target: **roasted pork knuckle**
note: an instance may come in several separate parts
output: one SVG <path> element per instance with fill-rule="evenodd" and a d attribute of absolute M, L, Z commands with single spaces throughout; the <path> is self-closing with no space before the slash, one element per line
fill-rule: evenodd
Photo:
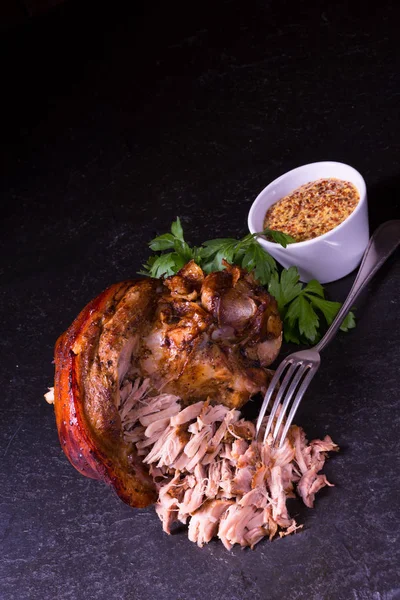
<path fill-rule="evenodd" d="M 178 274 L 164 280 L 148 279 L 122 282 L 111 286 L 86 306 L 69 328 L 56 342 L 54 401 L 58 433 L 63 450 L 75 468 L 85 476 L 105 481 L 113 487 L 122 500 L 135 507 L 143 507 L 156 501 L 157 492 L 154 480 L 134 445 L 124 438 L 121 420 L 121 407 L 133 390 L 134 381 L 141 379 L 148 381 L 149 395 L 170 394 L 179 398 L 180 408 L 199 401 L 225 405 L 229 409 L 241 408 L 255 393 L 264 392 L 271 376 L 267 368 L 279 354 L 282 338 L 282 325 L 275 300 L 245 271 L 226 262 L 224 271 L 205 275 L 200 267 L 191 260 Z"/>

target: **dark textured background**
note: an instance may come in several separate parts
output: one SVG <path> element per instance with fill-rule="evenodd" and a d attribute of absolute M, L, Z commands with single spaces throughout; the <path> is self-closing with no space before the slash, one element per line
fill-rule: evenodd
<path fill-rule="evenodd" d="M 185 532 L 166 537 L 152 509 L 134 511 L 121 503 L 105 485 L 81 477 L 69 464 L 59 446 L 52 408 L 42 398 L 53 377 L 52 353 L 55 340 L 88 301 L 109 284 L 133 276 L 147 256 L 146 242 L 156 233 L 164 232 L 178 213 L 191 243 L 219 236 L 246 234 L 247 213 L 253 199 L 267 183 L 287 170 L 310 161 L 332 159 L 350 163 L 363 173 L 368 185 L 371 227 L 400 216 L 398 8 L 393 3 L 378 2 L 373 10 L 361 4 L 223 1 L 219 3 L 144 3 L 128 8 L 117 1 L 102 9 L 93 2 L 69 2 L 2 35 L 2 148 L 1 283 L 0 520 L 0 598 L 6 600 L 66 599 L 182 600 L 303 599 L 310 600 L 392 600 L 400 598 L 398 502 L 399 293 L 400 265 L 395 255 L 375 278 L 357 309 L 358 329 L 340 337 L 323 353 L 323 364 L 296 418 L 311 436 L 330 434 L 343 450 L 326 465 L 326 474 L 337 486 L 320 492 L 314 511 L 292 502 L 292 510 L 305 525 L 300 533 L 281 540 L 260 542 L 254 552 L 235 549 L 229 553 L 216 541 L 201 550 L 187 540 Z M 332 299 L 342 299 L 350 288 L 353 276 L 326 287 Z"/>

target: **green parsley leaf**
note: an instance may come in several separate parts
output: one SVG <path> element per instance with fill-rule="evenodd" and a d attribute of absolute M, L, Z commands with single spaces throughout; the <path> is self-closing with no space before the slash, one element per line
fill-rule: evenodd
<path fill-rule="evenodd" d="M 349 312 L 346 316 L 341 325 L 340 330 L 344 332 L 348 332 L 349 330 L 354 328 L 356 327 L 356 323 L 355 316 L 353 311 L 349 311 Z"/>
<path fill-rule="evenodd" d="M 284 322 L 283 333 L 284 331 L 284 338 L 287 343 L 301 344 L 301 337 L 299 334 L 298 327 L 296 323 L 292 324 L 289 320 L 285 319 Z"/>
<path fill-rule="evenodd" d="M 319 309 L 323 314 L 329 327 L 332 322 L 341 306 L 340 302 L 334 302 L 328 301 L 312 295 L 308 295 L 309 298 L 315 307 Z"/>
<path fill-rule="evenodd" d="M 186 258 L 183 256 L 177 253 L 172 253 L 174 254 L 174 258 L 175 264 L 170 275 L 172 275 L 176 274 L 179 270 L 183 268 L 184 265 L 188 262 Z"/>
<path fill-rule="evenodd" d="M 183 242 L 184 242 L 183 231 L 179 217 L 177 217 L 176 221 L 172 223 L 171 228 L 171 232 L 174 237 Z"/>
<path fill-rule="evenodd" d="M 242 257 L 238 256 L 240 262 L 240 266 L 250 271 L 254 271 L 254 275 L 261 285 L 268 285 L 271 278 L 272 274 L 276 272 L 277 266 L 275 260 L 267 253 L 263 249 L 257 242 L 253 242 L 244 249 Z"/>
<path fill-rule="evenodd" d="M 194 246 L 192 249 L 192 254 L 194 262 L 200 266 L 202 263 L 202 247 L 198 247 Z"/>
<path fill-rule="evenodd" d="M 152 250 L 157 252 L 172 248 L 174 247 L 175 237 L 171 233 L 167 233 L 153 239 L 149 244 L 149 246 Z"/>
<path fill-rule="evenodd" d="M 278 305 L 278 309 L 281 314 L 284 314 L 285 310 L 285 306 L 289 304 L 293 300 L 302 292 L 302 285 L 299 281 L 299 274 L 296 267 L 291 267 L 288 269 L 283 269 L 279 277 L 277 273 L 272 275 L 268 288 L 269 293 L 277 300 Z"/>
<path fill-rule="evenodd" d="M 326 297 L 325 296 L 323 287 L 317 280 L 313 279 L 308 282 L 304 288 L 303 292 L 306 294 L 314 294 L 322 298 Z"/>
<path fill-rule="evenodd" d="M 180 267 L 177 270 L 177 259 L 179 258 L 177 254 L 173 252 L 168 253 L 160 255 L 153 260 L 152 257 L 150 258 L 145 266 L 145 269 L 148 265 L 148 273 L 145 274 L 155 278 L 159 278 L 172 275 L 178 271 Z"/>
<path fill-rule="evenodd" d="M 311 301 L 323 314 L 326 320 L 328 326 L 332 323 L 342 305 L 338 302 L 329 301 L 324 299 L 314 297 L 310 295 L 309 297 Z M 345 318 L 340 328 L 341 330 L 346 332 L 350 329 L 355 328 L 355 318 L 354 314 L 351 310 Z"/>
<path fill-rule="evenodd" d="M 174 244 L 174 248 L 176 253 L 186 262 L 190 261 L 193 257 L 193 253 L 191 249 L 187 243 L 178 239 L 175 239 Z"/>
<path fill-rule="evenodd" d="M 165 275 L 171 275 L 175 266 L 174 253 L 168 253 L 160 256 L 156 258 L 151 267 L 150 271 L 150 275 L 155 278 L 161 277 Z"/>
<path fill-rule="evenodd" d="M 312 306 L 303 295 L 300 295 L 292 301 L 287 311 L 285 318 L 293 329 L 297 321 L 300 334 L 304 336 L 313 343 L 317 337 L 319 323 L 319 319 Z"/>
<path fill-rule="evenodd" d="M 148 276 L 146 277 L 151 276 L 150 274 L 154 264 L 157 259 L 157 256 L 152 256 L 147 259 L 146 263 L 141 266 L 143 266 L 143 270 L 138 271 L 138 274 Z"/>
<path fill-rule="evenodd" d="M 268 238 L 286 248 L 288 244 L 294 243 L 297 241 L 293 237 L 289 235 L 279 231 L 267 228 L 261 233 L 256 235 L 264 235 L 268 240 Z"/>
<path fill-rule="evenodd" d="M 203 243 L 202 254 L 203 258 L 210 258 L 214 256 L 219 252 L 225 248 L 231 249 L 232 248 L 234 249 L 238 243 L 238 240 L 231 238 L 219 238 L 217 239 L 210 240 Z"/>
<path fill-rule="evenodd" d="M 223 238 L 219 239 L 215 239 L 204 243 L 201 256 L 205 261 L 200 265 L 206 273 L 222 270 L 223 267 L 222 262 L 222 258 L 233 263 L 237 245 L 238 245 L 238 240 L 231 238 Z"/>

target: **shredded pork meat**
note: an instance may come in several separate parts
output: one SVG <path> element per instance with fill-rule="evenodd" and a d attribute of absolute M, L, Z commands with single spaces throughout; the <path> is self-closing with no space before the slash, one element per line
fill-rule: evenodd
<path fill-rule="evenodd" d="M 289 514 L 286 503 L 287 498 L 294 497 L 294 489 L 308 507 L 313 507 L 316 492 L 326 485 L 333 486 L 320 471 L 323 467 L 328 452 L 340 449 L 329 437 L 308 443 L 303 430 L 293 424 L 283 445 L 280 449 L 272 447 L 271 436 L 264 445 L 254 440 L 255 430 L 254 424 L 241 418 L 241 412 L 219 404 L 213 405 L 208 401 L 201 401 L 183 408 L 178 397 L 172 394 L 160 394 L 153 396 L 148 380 L 131 382 L 124 381 L 121 387 L 119 411 L 123 427 L 125 441 L 133 443 L 147 466 L 158 490 L 157 513 L 163 525 L 163 530 L 169 534 L 175 522 L 188 523 L 188 538 L 201 547 L 217 536 L 229 551 L 235 544 L 253 548 L 263 537 L 286 536 L 301 527 Z"/>

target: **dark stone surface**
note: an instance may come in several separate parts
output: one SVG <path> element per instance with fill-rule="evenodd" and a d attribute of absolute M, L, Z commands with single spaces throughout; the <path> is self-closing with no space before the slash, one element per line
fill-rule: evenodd
<path fill-rule="evenodd" d="M 0 419 L 0 597 L 5 600 L 68 599 L 184 600 L 215 599 L 393 600 L 400 597 L 399 565 L 398 398 L 400 265 L 395 255 L 381 271 L 358 306 L 358 329 L 337 339 L 323 354 L 322 365 L 296 418 L 312 437 L 330 433 L 343 450 L 326 465 L 326 474 L 337 487 L 322 490 L 312 511 L 295 502 L 292 510 L 304 524 L 303 531 L 282 540 L 260 542 L 254 552 L 235 549 L 229 553 L 216 541 L 201 550 L 188 541 L 185 532 L 166 537 L 152 508 L 134 511 L 120 502 L 107 487 L 78 475 L 69 464 L 59 447 L 52 408 L 42 398 L 53 377 L 52 353 L 55 340 L 88 301 L 109 284 L 133 276 L 147 256 L 146 242 L 157 232 L 164 232 L 178 213 L 192 244 L 221 235 L 245 235 L 248 207 L 267 182 L 291 168 L 314 160 L 333 159 L 351 163 L 363 173 L 368 184 L 371 228 L 387 219 L 399 217 L 399 145 L 398 10 L 394 3 L 379 3 L 372 12 L 365 4 L 242 2 L 226 1 L 219 3 L 136 6 L 135 11 L 113 2 L 103 9 L 92 3 L 70 3 L 2 38 L 3 94 L 8 109 L 3 110 L 1 260 L 2 353 Z M 353 276 L 326 287 L 333 299 L 342 299 L 350 288 Z"/>

